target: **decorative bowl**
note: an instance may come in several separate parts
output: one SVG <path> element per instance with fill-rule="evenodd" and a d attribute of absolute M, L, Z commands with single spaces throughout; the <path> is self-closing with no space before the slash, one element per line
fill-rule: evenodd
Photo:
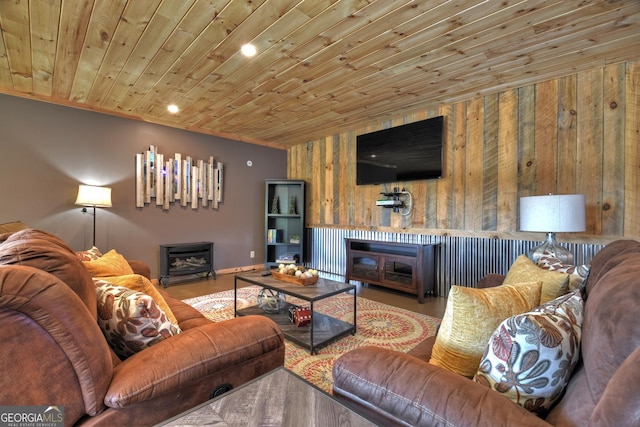
<path fill-rule="evenodd" d="M 307 286 L 314 285 L 318 280 L 319 276 L 305 277 L 298 277 L 286 274 L 283 274 L 276 271 L 272 271 L 272 276 L 277 279 L 283 281 L 301 286 Z"/>

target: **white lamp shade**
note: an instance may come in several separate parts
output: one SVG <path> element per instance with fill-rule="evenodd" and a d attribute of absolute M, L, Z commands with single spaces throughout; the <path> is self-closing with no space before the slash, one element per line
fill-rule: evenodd
<path fill-rule="evenodd" d="M 99 207 L 112 207 L 111 196 L 111 188 L 85 185 L 79 185 L 78 195 L 75 204 L 77 205 Z"/>
<path fill-rule="evenodd" d="M 549 232 L 578 232 L 585 231 L 586 227 L 585 210 L 585 200 L 584 195 L 578 194 L 573 195 L 553 195 L 522 197 L 520 199 L 520 231 Z"/>

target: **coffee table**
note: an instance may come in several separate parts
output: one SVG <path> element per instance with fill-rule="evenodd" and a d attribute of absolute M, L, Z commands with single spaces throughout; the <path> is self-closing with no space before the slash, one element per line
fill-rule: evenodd
<path fill-rule="evenodd" d="M 281 367 L 276 369 L 196 407 L 157 425 L 168 427 L 214 425 L 235 427 L 260 425 L 279 426 L 293 426 L 320 425 L 329 427 L 336 426 L 368 427 L 377 425 L 348 408 L 323 391 L 304 380 L 285 368 Z"/>
<path fill-rule="evenodd" d="M 316 354 L 318 349 L 343 336 L 356 333 L 356 286 L 327 279 L 320 278 L 316 284 L 308 286 L 297 285 L 276 279 L 270 275 L 265 275 L 261 271 L 237 274 L 234 279 L 234 311 L 236 316 L 247 315 L 262 315 L 272 318 L 281 328 L 286 338 L 297 344 L 308 348 L 311 354 Z M 243 284 L 256 285 L 291 296 L 308 303 L 311 310 L 312 319 L 308 325 L 298 327 L 289 320 L 289 302 L 277 313 L 267 313 L 256 305 L 241 309 L 237 308 L 237 289 Z M 316 310 L 315 303 L 324 299 L 353 290 L 353 319 L 352 323 L 337 319 Z"/>

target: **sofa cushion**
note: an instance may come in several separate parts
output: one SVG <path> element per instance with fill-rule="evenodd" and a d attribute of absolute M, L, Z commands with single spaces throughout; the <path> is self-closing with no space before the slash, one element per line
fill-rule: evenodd
<path fill-rule="evenodd" d="M 114 285 L 108 282 L 99 279 L 95 279 L 98 307 L 98 323 L 105 337 L 117 355 L 123 359 L 176 334 L 181 332 L 179 327 L 171 322 L 164 312 L 149 295 L 123 287 Z"/>
<path fill-rule="evenodd" d="M 106 277 L 100 278 L 104 281 L 136 291 L 146 294 L 152 297 L 153 299 L 165 313 L 169 319 L 174 325 L 179 323 L 165 299 L 162 295 L 149 279 L 139 274 L 129 274 L 120 276 Z"/>
<path fill-rule="evenodd" d="M 537 265 L 542 269 L 561 272 L 569 274 L 569 290 L 572 291 L 583 288 L 584 282 L 588 276 L 590 267 L 589 265 L 573 265 L 565 263 L 550 253 L 545 251 L 538 260 Z"/>
<path fill-rule="evenodd" d="M 543 304 L 569 292 L 569 274 L 542 269 L 530 260 L 527 256 L 523 254 L 516 259 L 510 268 L 504 280 L 503 284 L 515 284 L 536 281 L 542 282 L 541 298 L 538 304 Z"/>
<path fill-rule="evenodd" d="M 82 261 L 92 261 L 97 259 L 103 256 L 103 255 L 99 249 L 95 246 L 93 246 L 93 247 L 87 250 L 81 251 L 77 251 L 76 254 L 78 258 Z"/>
<path fill-rule="evenodd" d="M 525 313 L 508 318 L 501 323 L 492 335 L 476 375 L 475 381 L 495 390 L 526 409 L 544 417 L 564 391 L 579 357 L 582 321 L 583 317 L 583 300 L 579 290 L 560 297 Z"/>
<path fill-rule="evenodd" d="M 447 301 L 445 311 L 432 352 L 429 363 L 470 378 L 474 377 L 488 341 L 496 327 L 505 319 L 511 316 L 528 311 L 537 306 L 540 299 L 542 282 L 530 282 L 516 285 L 505 285 L 493 288 L 481 289 L 452 286 Z"/>
<path fill-rule="evenodd" d="M 125 258 L 115 250 L 113 249 L 100 257 L 91 261 L 83 261 L 84 264 L 90 272 L 92 277 L 108 277 L 126 275 L 134 273 L 131 267 Z"/>

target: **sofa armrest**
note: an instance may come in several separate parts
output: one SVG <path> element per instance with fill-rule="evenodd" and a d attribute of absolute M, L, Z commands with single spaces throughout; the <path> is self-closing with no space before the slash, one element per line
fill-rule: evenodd
<path fill-rule="evenodd" d="M 139 260 L 127 260 L 128 263 L 132 269 L 134 273 L 134 274 L 138 274 L 143 276 L 147 278 L 147 279 L 151 279 L 150 275 L 151 275 L 149 266 L 146 262 Z"/>
<path fill-rule="evenodd" d="M 53 275 L 37 268 L 20 265 L 0 265 L 0 348 L 0 359 L 4 374 L 0 376 L 0 402 L 23 406 L 47 402 L 52 402 L 65 407 L 65 421 L 71 424 L 85 414 L 95 415 L 104 410 L 103 398 L 112 374 L 112 362 L 108 346 L 94 317 L 72 289 Z"/>
<path fill-rule="evenodd" d="M 105 405 L 114 408 L 121 408 L 152 399 L 170 391 L 178 389 L 191 382 L 211 375 L 230 366 L 237 365 L 271 352 L 281 352 L 281 365 L 284 364 L 284 336 L 278 325 L 268 318 L 261 316 L 246 316 L 216 323 L 210 322 L 208 324 L 193 328 L 158 343 L 128 358 L 115 368 L 113 377 L 105 398 Z M 240 384 L 231 384 L 235 387 Z"/>
<path fill-rule="evenodd" d="M 428 337 L 424 340 L 416 345 L 414 348 L 406 353 L 421 360 L 427 362 L 430 360 L 432 352 L 437 336 L 437 334 Z"/>
<path fill-rule="evenodd" d="M 162 296 L 177 320 L 182 331 L 201 326 L 209 323 L 212 321 L 205 317 L 202 313 L 193 307 L 174 297 L 161 288 L 156 288 Z"/>
<path fill-rule="evenodd" d="M 369 346 L 350 351 L 336 360 L 333 370 L 334 383 L 333 394 L 342 401 L 354 401 L 358 407 L 372 411 L 377 418 L 381 416 L 387 419 L 389 424 L 404 425 L 468 425 L 494 427 L 499 426 L 550 426 L 546 422 L 483 385 L 403 353 L 381 348 Z"/>
<path fill-rule="evenodd" d="M 477 288 L 481 289 L 494 287 L 502 285 L 503 282 L 506 276 L 504 275 L 491 273 L 485 276 L 477 282 Z"/>

